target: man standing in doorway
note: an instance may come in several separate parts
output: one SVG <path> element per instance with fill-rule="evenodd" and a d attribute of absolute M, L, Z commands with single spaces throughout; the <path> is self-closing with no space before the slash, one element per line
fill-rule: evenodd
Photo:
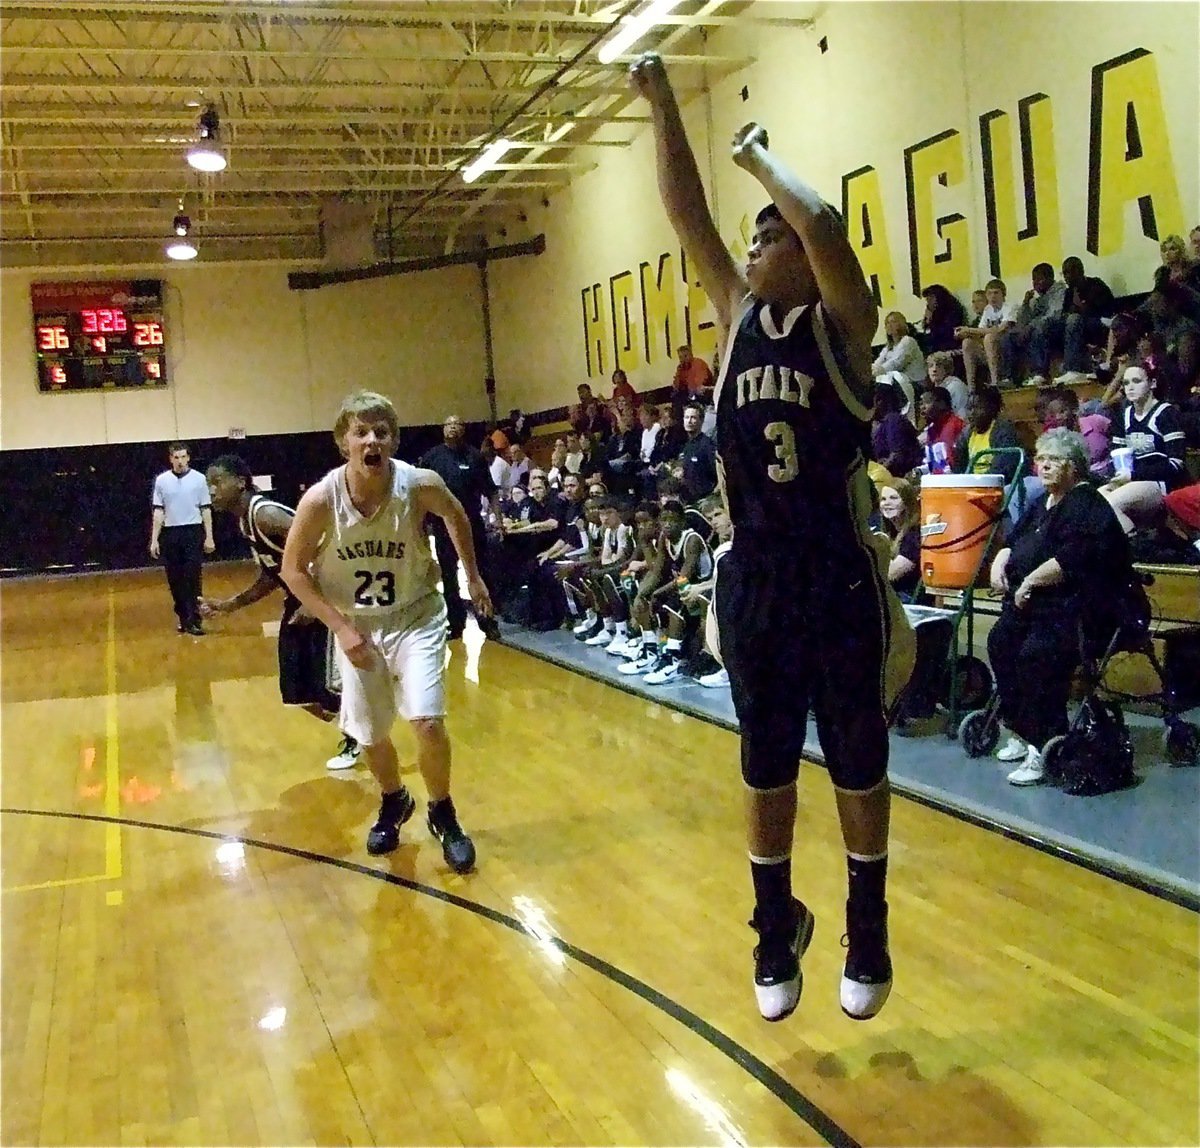
<path fill-rule="evenodd" d="M 152 493 L 153 516 L 149 551 L 152 558 L 162 558 L 178 621 L 177 632 L 200 636 L 204 632 L 200 622 L 199 603 L 202 590 L 202 554 L 215 552 L 209 490 L 204 475 L 189 468 L 190 457 L 187 445 L 177 441 L 169 446 L 170 469 L 159 474 L 155 480 Z"/>
<path fill-rule="evenodd" d="M 425 452 L 418 461 L 418 466 L 436 472 L 462 506 L 470 523 L 476 558 L 485 584 L 492 588 L 487 573 L 487 544 L 485 524 L 481 515 L 484 501 L 489 505 L 495 520 L 499 521 L 497 486 L 482 455 L 465 441 L 465 425 L 459 416 L 450 414 L 443 423 L 443 442 Z M 466 618 L 466 607 L 459 593 L 458 554 L 442 519 L 432 515 L 433 532 L 438 563 L 441 570 L 448 617 L 449 637 L 454 641 L 462 636 Z M 498 630 L 494 619 L 483 617 L 478 619 L 480 627 L 489 637 L 498 637 Z"/>

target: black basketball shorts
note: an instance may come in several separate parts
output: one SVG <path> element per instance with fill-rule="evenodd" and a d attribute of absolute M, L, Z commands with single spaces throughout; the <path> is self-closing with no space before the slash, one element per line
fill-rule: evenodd
<path fill-rule="evenodd" d="M 806 553 L 803 549 L 739 547 L 737 541 L 718 565 L 713 601 L 717 624 L 720 657 L 730 676 L 731 693 L 744 740 L 770 747 L 773 754 L 799 757 L 803 749 L 809 711 L 815 711 L 823 725 L 852 722 L 865 710 L 883 714 L 892 706 L 912 670 L 912 633 L 875 554 L 866 548 L 839 555 Z"/>
<path fill-rule="evenodd" d="M 332 646 L 334 639 L 330 631 L 320 622 L 292 622 L 285 619 L 281 623 L 278 641 L 279 685 L 282 699 L 285 705 L 319 705 L 328 712 L 337 713 L 340 707 L 340 684 L 337 680 L 337 664 Z"/>

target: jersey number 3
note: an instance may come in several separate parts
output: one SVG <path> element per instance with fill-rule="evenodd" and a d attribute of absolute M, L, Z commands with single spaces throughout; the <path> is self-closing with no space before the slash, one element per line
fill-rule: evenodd
<path fill-rule="evenodd" d="M 357 605 L 366 606 L 386 607 L 394 604 L 396 600 L 394 573 L 389 570 L 375 572 L 364 570 L 355 571 L 355 577 L 358 581 L 355 591 L 354 599 Z"/>
<path fill-rule="evenodd" d="M 773 464 L 768 466 L 767 473 L 772 480 L 779 483 L 786 483 L 796 478 L 798 474 L 795 439 L 793 430 L 788 423 L 781 421 L 774 421 L 767 424 L 763 432 L 768 441 L 774 444 L 774 452 L 782 465 Z"/>

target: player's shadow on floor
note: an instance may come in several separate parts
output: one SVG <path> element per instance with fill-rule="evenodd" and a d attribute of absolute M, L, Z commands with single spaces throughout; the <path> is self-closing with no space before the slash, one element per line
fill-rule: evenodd
<path fill-rule="evenodd" d="M 306 780 L 280 791 L 277 806 L 252 810 L 232 815 L 225 814 L 193 819 L 182 823 L 190 827 L 225 829 L 241 837 L 304 850 L 336 859 L 366 860 L 365 838 L 378 807 L 377 788 L 368 773 L 358 784 L 347 784 L 350 778 L 326 776 Z"/>
<path fill-rule="evenodd" d="M 775 1066 L 790 1080 L 821 1078 L 824 1109 L 846 1130 L 866 1142 L 886 1144 L 949 1144 L 1026 1145 L 1038 1142 L 1039 1124 L 995 1084 L 967 1066 L 955 1062 L 944 1068 L 924 1069 L 912 1053 L 896 1048 L 872 1052 L 865 1068 L 852 1070 L 836 1052 L 802 1052 Z M 940 1052 L 924 1059 L 943 1061 Z M 859 1050 L 852 1057 L 857 1063 Z"/>

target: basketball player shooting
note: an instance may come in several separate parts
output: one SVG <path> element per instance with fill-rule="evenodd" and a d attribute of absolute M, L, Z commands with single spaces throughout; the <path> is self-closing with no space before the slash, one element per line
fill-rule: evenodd
<path fill-rule="evenodd" d="M 885 894 L 890 807 L 887 715 L 913 668 L 913 636 L 887 578 L 887 546 L 868 529 L 871 400 L 870 347 L 878 322 L 876 305 L 836 212 L 772 153 L 765 128 L 752 122 L 736 133 L 730 150 L 734 163 L 758 181 L 772 201 L 759 213 L 746 265 L 738 268 L 716 230 L 667 72 L 656 54 L 644 54 L 630 68 L 631 84 L 651 105 L 659 189 L 666 212 L 714 308 L 721 330 L 721 371 L 715 395 L 719 474 L 734 534 L 732 548 L 719 567 L 714 596 L 717 648 L 727 669 L 740 726 L 747 841 L 755 903 L 754 988 L 762 1017 L 779 1021 L 796 1009 L 802 988 L 800 960 L 814 933 L 814 914 L 792 891 L 791 862 L 797 807 L 796 785 L 810 707 L 835 793 L 848 867 L 847 952 L 840 988 L 840 1007 L 853 1019 L 869 1019 L 881 1010 L 892 987 Z"/>

